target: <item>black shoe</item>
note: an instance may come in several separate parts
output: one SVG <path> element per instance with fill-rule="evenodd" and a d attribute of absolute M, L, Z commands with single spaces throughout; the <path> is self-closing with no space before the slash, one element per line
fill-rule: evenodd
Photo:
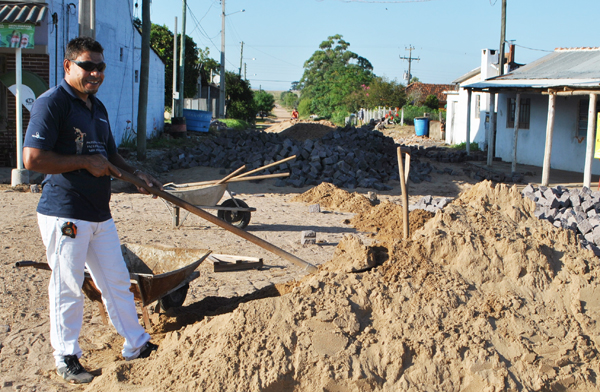
<path fill-rule="evenodd" d="M 138 358 L 141 359 L 149 357 L 153 351 L 155 351 L 158 349 L 158 345 L 154 344 L 150 342 L 147 342 L 142 348 L 139 355 L 136 359 Z"/>
<path fill-rule="evenodd" d="M 94 376 L 88 372 L 83 367 L 80 363 L 76 355 L 69 355 L 64 357 L 65 366 L 59 367 L 57 370 L 57 374 L 63 377 L 67 381 L 71 383 L 78 384 L 89 383 L 93 380 Z"/>

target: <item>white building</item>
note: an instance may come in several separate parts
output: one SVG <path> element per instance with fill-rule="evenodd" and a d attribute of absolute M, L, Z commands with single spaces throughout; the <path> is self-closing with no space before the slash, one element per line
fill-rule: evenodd
<path fill-rule="evenodd" d="M 594 160 L 595 137 L 598 111 L 597 98 L 600 91 L 600 48 L 556 49 L 553 53 L 502 76 L 487 76 L 482 73 L 477 81 L 477 74 L 460 82 L 460 92 L 448 95 L 457 103 L 449 105 L 447 132 L 447 142 L 453 144 L 465 142 L 468 126 L 470 141 L 486 147 L 493 140 L 493 149 L 488 149 L 488 165 L 492 164 L 492 157 L 499 157 L 504 161 L 515 164 L 525 164 L 543 167 L 542 182 L 548 178 L 550 168 L 584 173 L 584 182 L 588 187 L 591 174 L 600 174 L 600 162 Z M 518 127 L 515 138 L 516 100 L 520 101 Z M 485 127 L 484 114 L 490 119 L 489 126 Z M 471 113 L 467 117 L 467 109 L 470 105 Z M 477 101 L 481 102 L 478 110 Z"/>

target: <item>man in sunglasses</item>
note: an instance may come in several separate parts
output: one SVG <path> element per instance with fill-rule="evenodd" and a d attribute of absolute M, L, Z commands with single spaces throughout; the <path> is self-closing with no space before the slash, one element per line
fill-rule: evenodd
<path fill-rule="evenodd" d="M 83 368 L 79 361 L 82 354 L 78 341 L 83 319 L 84 300 L 81 288 L 84 280 L 84 270 L 86 266 L 95 283 L 100 290 L 110 319 L 119 334 L 125 338 L 122 354 L 126 360 L 148 357 L 157 348 L 139 323 L 133 296 L 131 292 L 129 274 L 120 249 L 120 243 L 109 205 L 111 190 L 111 177 L 121 177 L 121 169 L 138 176 L 150 186 L 162 186 L 155 178 L 128 165 L 118 153 L 111 131 L 106 108 L 95 96 L 104 79 L 105 65 L 102 46 L 95 40 L 86 37 L 74 39 L 68 43 L 63 64 L 65 76 L 61 83 L 41 95 L 33 105 L 24 143 L 23 160 L 27 169 L 46 174 L 43 184 L 43 191 L 37 208 L 39 225 L 43 242 L 46 247 L 48 263 L 52 270 L 49 286 L 50 335 L 58 374 L 71 383 L 90 383 L 94 376 Z"/>

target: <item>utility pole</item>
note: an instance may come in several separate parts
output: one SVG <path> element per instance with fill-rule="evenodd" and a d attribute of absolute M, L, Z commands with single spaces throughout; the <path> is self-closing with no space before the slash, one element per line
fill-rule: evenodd
<path fill-rule="evenodd" d="M 173 66 L 172 89 L 172 108 L 171 113 L 172 117 L 178 117 L 178 110 L 177 105 L 178 101 L 177 88 L 178 87 L 177 80 L 177 17 L 175 17 L 174 31 L 173 50 L 173 63 L 172 68 Z"/>
<path fill-rule="evenodd" d="M 240 79 L 241 77 L 242 64 L 243 58 L 243 49 L 244 43 L 242 40 L 241 45 L 240 61 L 239 74 Z"/>
<path fill-rule="evenodd" d="M 499 74 L 500 76 L 504 74 L 504 58 L 505 50 L 506 28 L 506 12 L 507 0 L 502 0 L 502 9 L 501 30 L 501 34 L 499 52 Z"/>
<path fill-rule="evenodd" d="M 409 84 L 412 78 L 411 69 L 411 64 L 413 60 L 420 61 L 420 58 L 413 58 L 412 56 L 412 52 L 415 48 L 410 45 L 409 46 L 409 47 L 404 49 L 409 51 L 409 57 L 401 56 L 398 57 L 402 60 L 407 60 L 408 62 L 408 78 L 407 85 Z"/>
<path fill-rule="evenodd" d="M 150 0 L 143 0 L 142 5 L 142 36 L 141 55 L 140 80 L 138 104 L 137 139 L 137 160 L 142 161 L 146 159 L 146 133 L 147 123 L 146 119 L 147 115 L 149 73 L 150 43 L 151 22 L 150 13 Z"/>
<path fill-rule="evenodd" d="M 186 0 L 182 0 L 182 22 L 181 45 L 180 59 L 179 86 L 179 98 L 178 113 L 178 117 L 183 117 L 184 99 L 184 85 L 185 63 L 185 48 L 186 26 L 186 9 L 187 7 Z"/>
<path fill-rule="evenodd" d="M 219 118 L 225 118 L 225 78 L 226 80 L 225 73 L 225 0 L 221 0 L 222 4 L 222 19 L 221 42 L 220 70 L 220 84 L 219 107 Z"/>

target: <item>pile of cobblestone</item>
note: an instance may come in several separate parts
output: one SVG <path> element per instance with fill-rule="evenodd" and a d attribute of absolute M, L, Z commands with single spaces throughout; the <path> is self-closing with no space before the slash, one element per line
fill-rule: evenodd
<path fill-rule="evenodd" d="M 290 176 L 276 181 L 276 186 L 292 186 L 297 187 L 318 185 L 323 182 L 329 182 L 341 188 L 354 189 L 358 187 L 375 189 L 379 191 L 392 190 L 389 181 L 399 181 L 397 158 L 397 150 L 398 146 L 391 137 L 385 136 L 380 132 L 363 128 L 348 127 L 335 129 L 318 139 L 299 140 L 275 133 L 227 130 L 212 138 L 205 139 L 202 143 L 192 147 L 175 149 L 166 154 L 158 164 L 157 171 L 162 172 L 174 169 L 202 166 L 217 167 L 234 170 L 244 165 L 250 170 L 296 155 L 296 159 L 266 170 L 260 174 L 289 172 Z M 454 175 L 464 174 L 460 171 L 447 168 L 439 169 L 433 166 L 430 162 L 453 163 L 480 158 L 476 156 L 469 156 L 463 151 L 437 147 L 410 146 L 411 152 L 411 167 L 408 180 L 413 183 L 432 181 L 431 173 Z"/>
<path fill-rule="evenodd" d="M 551 188 L 543 186 L 537 188 L 529 183 L 522 191 L 523 195 L 536 203 L 535 215 L 540 219 L 545 219 L 555 226 L 575 231 L 578 235 L 582 247 L 594 251 L 595 255 L 600 256 L 600 192 L 591 190 L 587 187 L 571 189 L 560 186 Z"/>

